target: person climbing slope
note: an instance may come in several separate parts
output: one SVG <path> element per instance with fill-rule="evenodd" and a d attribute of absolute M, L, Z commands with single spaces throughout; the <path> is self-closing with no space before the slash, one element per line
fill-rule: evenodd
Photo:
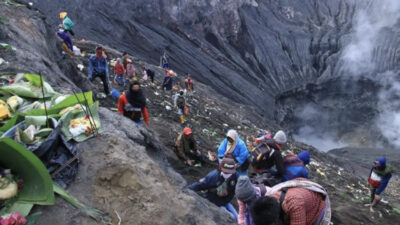
<path fill-rule="evenodd" d="M 106 59 L 103 55 L 103 47 L 100 46 L 96 48 L 96 53 L 89 58 L 89 62 L 88 75 L 89 80 L 92 81 L 98 77 L 101 79 L 103 83 L 104 89 L 106 95 L 110 95 L 109 82 L 109 73 L 108 64 Z"/>
<path fill-rule="evenodd" d="M 165 89 L 167 91 L 171 91 L 172 89 L 173 83 L 173 79 L 174 73 L 170 70 L 166 69 L 166 76 L 165 74 L 164 80 L 162 86 L 163 90 Z"/>
<path fill-rule="evenodd" d="M 62 50 L 69 55 L 72 56 L 74 55 L 73 50 L 73 45 L 72 41 L 70 37 L 64 29 L 62 25 L 60 24 L 58 28 L 60 29 L 57 31 L 57 35 L 63 42 L 62 46 Z"/>
<path fill-rule="evenodd" d="M 142 115 L 146 125 L 149 125 L 150 121 L 147 107 L 146 106 L 146 98 L 140 86 L 139 82 L 133 82 L 129 87 L 128 92 L 121 95 L 118 102 L 118 110 L 120 114 L 133 120 L 136 124 L 141 125 L 142 121 Z"/>
<path fill-rule="evenodd" d="M 299 178 L 282 183 L 267 190 L 267 196 L 261 197 L 254 201 L 250 210 L 254 225 L 268 225 L 279 224 L 302 225 L 330 225 L 331 221 L 331 209 L 328 195 L 325 189 L 321 186 L 304 178 Z"/>
<path fill-rule="evenodd" d="M 126 84 L 125 74 L 126 72 L 123 64 L 121 59 L 119 58 L 118 57 L 116 64 L 115 62 L 114 71 L 114 79 L 115 83 L 116 83 L 120 86 L 125 86 Z"/>
<path fill-rule="evenodd" d="M 67 16 L 67 12 L 61 12 L 60 15 L 60 19 L 62 19 L 62 24 L 66 32 L 69 32 L 73 37 L 75 34 L 72 30 L 74 26 L 74 25 L 73 21 Z"/>
<path fill-rule="evenodd" d="M 195 138 L 191 128 L 187 127 L 183 128 L 183 132 L 179 134 L 176 140 L 175 145 L 177 152 L 178 156 L 184 160 L 185 160 L 185 164 L 192 166 L 193 165 L 200 165 L 205 162 L 205 161 L 199 149 L 198 148 L 197 142 Z"/>
<path fill-rule="evenodd" d="M 194 91 L 194 87 L 193 80 L 191 78 L 189 73 L 187 73 L 185 80 L 185 86 L 187 91 L 190 92 Z"/>
<path fill-rule="evenodd" d="M 239 174 L 246 174 L 248 169 L 247 160 L 249 155 L 247 149 L 246 144 L 240 139 L 239 135 L 236 130 L 231 129 L 227 133 L 226 137 L 221 143 L 218 149 L 218 157 L 219 161 L 223 159 L 222 158 L 226 157 L 230 157 L 232 158 L 236 161 L 235 162 L 239 164 L 238 170 Z"/>
<path fill-rule="evenodd" d="M 283 160 L 284 165 L 285 169 L 285 173 L 284 173 L 282 181 L 286 181 L 301 177 L 309 179 L 309 173 L 307 168 L 306 167 L 310 162 L 310 153 L 307 151 L 303 151 L 297 155 L 292 155 L 284 157 Z"/>
<path fill-rule="evenodd" d="M 368 186 L 370 187 L 371 191 L 371 204 L 367 204 L 367 206 L 370 206 L 370 211 L 374 213 L 374 207 L 382 200 L 381 195 L 386 188 L 391 178 L 393 173 L 395 173 L 395 170 L 391 165 L 387 164 L 385 156 L 377 159 L 374 163 L 374 165 L 370 172 L 370 174 L 368 180 Z"/>
<path fill-rule="evenodd" d="M 148 75 L 152 83 L 154 84 L 155 72 L 155 71 L 150 68 L 145 68 L 144 72 Z"/>
<path fill-rule="evenodd" d="M 238 215 L 236 209 L 232 206 L 231 202 L 235 195 L 235 188 L 238 177 L 235 167 L 235 161 L 231 158 L 223 158 L 219 165 L 219 169 L 214 170 L 209 173 L 203 178 L 201 180 L 190 185 L 187 187 L 190 189 L 197 192 L 201 191 L 205 191 L 204 197 L 214 204 L 230 213 L 231 217 L 237 222 L 237 217 Z"/>
<path fill-rule="evenodd" d="M 265 186 L 256 186 L 252 184 L 248 176 L 240 176 L 238 179 L 236 186 L 236 196 L 238 200 L 239 211 L 238 218 L 238 224 L 241 225 L 254 225 L 250 210 L 251 205 L 255 202 L 256 199 L 260 197 L 265 196 L 268 189 L 270 189 L 269 187 Z"/>
<path fill-rule="evenodd" d="M 160 59 L 160 65 L 162 68 L 167 69 L 169 68 L 169 59 L 166 52 L 164 52 Z"/>
<path fill-rule="evenodd" d="M 177 108 L 178 112 L 177 113 L 180 118 L 181 124 L 184 124 L 186 121 L 185 112 L 186 102 L 184 90 L 183 92 L 182 90 L 180 91 L 174 95 L 174 107 Z"/>
<path fill-rule="evenodd" d="M 126 59 L 126 64 L 127 62 L 126 69 L 126 73 L 127 79 L 134 80 L 134 79 L 136 76 L 136 71 L 131 59 L 127 58 L 129 59 Z"/>
<path fill-rule="evenodd" d="M 255 172 L 260 174 L 267 172 L 274 176 L 277 180 L 281 180 L 283 175 L 284 175 L 285 171 L 281 150 L 282 150 L 282 145 L 287 142 L 287 138 L 285 133 L 280 130 L 274 135 L 273 139 L 264 139 L 262 143 L 258 145 L 255 149 L 252 150 L 251 164 Z"/>

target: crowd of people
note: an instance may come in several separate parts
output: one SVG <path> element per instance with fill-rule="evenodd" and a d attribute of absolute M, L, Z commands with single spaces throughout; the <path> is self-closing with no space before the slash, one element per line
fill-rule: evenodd
<path fill-rule="evenodd" d="M 310 175 L 307 167 L 311 160 L 310 152 L 305 150 L 296 155 L 286 149 L 288 139 L 286 133 L 281 130 L 274 133 L 262 131 L 250 141 L 243 141 L 237 130 L 229 129 L 217 150 L 218 167 L 211 171 L 203 178 L 189 185 L 189 189 L 199 193 L 205 198 L 228 213 L 239 225 L 258 225 L 279 224 L 302 225 L 331 225 L 331 211 L 328 193 L 322 186 L 310 180 Z M 194 92 L 194 82 L 189 73 L 185 76 L 183 89 L 176 88 L 174 84 L 177 74 L 170 69 L 171 65 L 166 51 L 160 56 L 160 66 L 165 72 L 164 80 L 161 84 L 162 89 L 171 93 L 172 101 L 181 124 L 185 127 L 175 140 L 175 149 L 178 157 L 188 166 L 195 166 L 199 167 L 211 160 L 204 156 L 198 146 L 194 131 L 187 125 L 188 105 L 187 94 Z M 114 67 L 114 84 L 129 88 L 118 98 L 118 112 L 138 125 L 150 123 L 149 113 L 144 92 L 140 84 L 131 57 L 125 52 L 116 61 Z M 393 167 L 386 163 L 386 158 L 380 158 L 375 161 L 368 178 L 368 185 L 371 189 L 371 201 L 368 205 L 372 213 L 382 198 L 381 195 L 384 191 L 394 171 Z M 103 84 L 104 91 L 107 95 L 111 95 L 109 77 L 109 65 L 103 47 L 97 47 L 94 55 L 89 57 L 88 76 L 90 82 L 99 77 Z M 63 52 L 69 55 L 73 55 L 73 47 L 72 40 L 69 34 L 74 35 L 73 29 L 74 24 L 64 11 L 59 15 L 62 21 L 57 34 L 63 42 L 62 47 Z M 149 79 L 151 83 L 155 83 L 155 70 L 151 68 L 143 68 L 143 80 Z M 236 196 L 238 212 L 232 203 Z"/>

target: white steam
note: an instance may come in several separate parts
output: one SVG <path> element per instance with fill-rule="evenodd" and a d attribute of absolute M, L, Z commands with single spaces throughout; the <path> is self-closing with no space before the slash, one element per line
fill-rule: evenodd
<path fill-rule="evenodd" d="M 400 147 L 400 83 L 398 79 L 395 78 L 400 75 L 393 72 L 387 72 L 380 75 L 380 81 L 382 88 L 379 93 L 379 102 L 378 106 L 379 112 L 379 116 L 377 120 L 377 124 L 379 128 L 383 135 L 387 138 L 389 142 L 397 147 Z"/>
<path fill-rule="evenodd" d="M 378 98 L 378 108 L 379 114 L 376 121 L 371 121 L 372 123 L 376 122 L 376 125 L 380 130 L 383 136 L 393 145 L 400 147 L 400 81 L 395 78 L 399 76 L 399 71 L 392 70 L 377 74 L 376 70 L 378 66 L 379 59 L 375 58 L 378 46 L 382 46 L 382 41 L 385 34 L 384 29 L 394 29 L 400 18 L 400 0 L 372 0 L 368 1 L 364 0 L 359 0 L 355 2 L 360 6 L 356 12 L 353 25 L 353 31 L 350 42 L 343 50 L 339 61 L 343 69 L 340 76 L 349 76 L 357 79 L 363 76 L 367 76 L 371 79 L 376 80 L 377 84 L 381 84 L 382 88 L 379 93 Z M 314 126 L 306 125 L 300 129 L 294 136 L 297 140 L 309 143 L 322 150 L 327 150 L 335 148 L 343 147 L 345 144 L 340 142 L 338 137 L 332 132 L 319 130 Z M 309 116 L 305 117 L 304 113 L 300 113 L 299 117 L 305 121 L 310 120 Z M 316 113 L 306 107 L 305 112 L 318 117 Z M 329 124 L 329 119 L 321 118 L 321 125 Z M 318 110 L 312 109 L 317 112 Z"/>
<path fill-rule="evenodd" d="M 292 137 L 297 141 L 303 142 L 311 145 L 322 151 L 328 151 L 335 148 L 340 148 L 346 146 L 338 140 L 337 135 L 333 132 L 329 131 L 329 129 L 325 129 L 327 125 L 331 122 L 328 114 L 321 109 L 317 105 L 309 104 L 300 110 L 296 112 L 296 116 L 301 119 L 302 123 L 307 125 L 305 125 L 298 130 Z"/>
<path fill-rule="evenodd" d="M 345 71 L 350 72 L 352 76 L 364 75 L 375 69 L 376 65 L 373 59 L 373 52 L 376 47 L 383 28 L 393 27 L 400 18 L 400 0 L 380 0 L 378 1 L 374 0 L 369 2 L 366 8 L 358 11 L 355 18 L 353 26 L 354 33 L 352 35 L 351 43 L 344 48 L 341 58 Z M 361 4 L 365 3 L 365 0 L 359 0 L 358 3 Z"/>

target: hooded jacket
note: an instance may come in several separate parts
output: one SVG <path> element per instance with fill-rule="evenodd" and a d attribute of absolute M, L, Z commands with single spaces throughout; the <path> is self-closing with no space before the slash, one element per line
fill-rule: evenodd
<path fill-rule="evenodd" d="M 249 155 L 246 145 L 243 140 L 242 141 L 237 133 L 238 132 L 230 132 L 234 130 L 230 130 L 227 135 L 227 137 L 233 138 L 234 142 L 233 151 L 232 151 L 234 159 L 241 165 L 245 162 Z M 218 154 L 219 162 L 224 157 L 227 150 L 228 145 L 228 140 L 229 139 L 225 138 L 220 145 L 218 149 Z"/>
<path fill-rule="evenodd" d="M 374 167 L 372 168 L 370 173 L 369 178 L 370 179 L 373 174 L 377 175 L 380 179 L 380 183 L 376 190 L 375 194 L 380 195 L 386 188 L 392 176 L 393 175 L 391 174 L 396 172 L 394 168 L 390 165 L 387 165 L 386 162 L 386 158 L 383 157 L 376 160 L 377 161 L 378 161 L 380 165 L 380 169 L 378 169 Z"/>
<path fill-rule="evenodd" d="M 144 121 L 148 125 L 150 121 L 147 107 L 145 105 L 140 107 L 138 107 L 132 106 L 132 105 L 128 100 L 127 96 L 125 93 L 121 95 L 118 101 L 118 110 L 120 114 L 125 116 L 131 119 L 136 121 L 141 119 L 142 114 L 143 115 Z M 127 108 L 132 108 L 133 110 L 134 111 L 130 111 L 126 110 Z M 139 116 L 138 114 L 139 112 Z"/>

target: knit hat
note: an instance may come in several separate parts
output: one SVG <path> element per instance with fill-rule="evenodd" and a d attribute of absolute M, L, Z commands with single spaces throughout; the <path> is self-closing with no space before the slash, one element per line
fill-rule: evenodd
<path fill-rule="evenodd" d="M 237 199 L 246 203 L 249 202 L 256 197 L 256 193 L 253 186 L 250 181 L 250 180 L 248 176 L 240 176 L 237 182 L 236 187 L 236 195 Z"/>
<path fill-rule="evenodd" d="M 228 174 L 232 174 L 236 173 L 236 167 L 234 159 L 225 157 L 225 158 L 222 159 L 220 163 L 220 167 L 221 171 Z"/>
<path fill-rule="evenodd" d="M 303 161 L 304 165 L 306 165 L 310 163 L 310 153 L 307 151 L 301 151 L 303 152 L 299 153 L 297 157 L 301 160 Z"/>
<path fill-rule="evenodd" d="M 185 127 L 183 131 L 184 135 L 188 135 L 192 134 L 192 129 L 188 127 Z"/>
<path fill-rule="evenodd" d="M 285 144 L 287 142 L 287 138 L 285 133 L 283 132 L 285 131 L 280 130 L 274 135 L 273 139 L 279 144 Z"/>

